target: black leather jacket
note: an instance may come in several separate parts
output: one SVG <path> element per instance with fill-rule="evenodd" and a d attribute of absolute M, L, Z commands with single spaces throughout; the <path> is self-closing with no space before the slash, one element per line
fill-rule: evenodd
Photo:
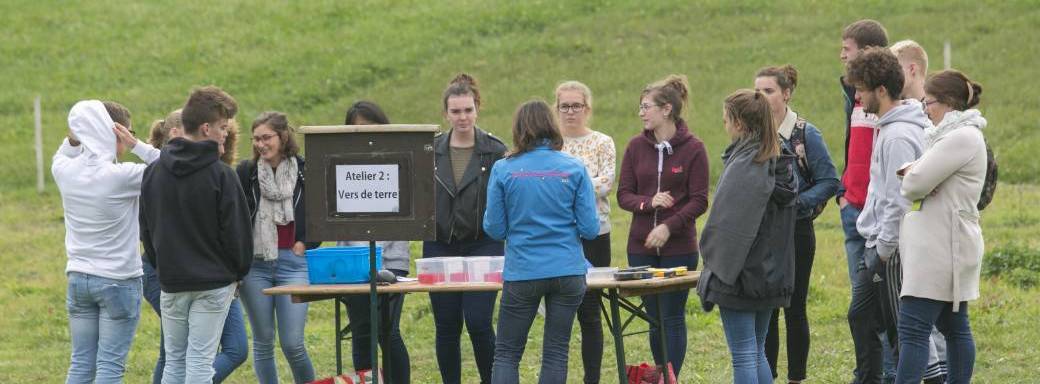
<path fill-rule="evenodd" d="M 455 185 L 450 156 L 450 132 L 437 136 L 434 141 L 435 155 L 436 205 L 437 241 L 447 244 L 462 241 L 471 241 L 488 238 L 482 228 L 483 217 L 486 207 L 486 192 L 492 166 L 496 161 L 502 158 L 507 147 L 498 139 L 479 128 L 475 128 L 475 142 L 473 155 L 459 184 Z"/>
<path fill-rule="evenodd" d="M 306 249 L 317 248 L 322 242 L 306 242 L 306 230 L 304 192 L 304 177 L 305 163 L 302 157 L 296 156 L 298 175 L 293 194 L 295 233 L 295 240 L 306 244 Z M 250 214 L 250 222 L 254 224 L 260 198 L 260 193 L 256 163 L 251 160 L 242 160 L 235 169 L 244 190 Z"/>

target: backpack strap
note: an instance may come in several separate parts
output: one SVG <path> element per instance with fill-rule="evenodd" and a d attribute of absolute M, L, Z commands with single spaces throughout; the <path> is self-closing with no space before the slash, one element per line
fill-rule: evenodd
<path fill-rule="evenodd" d="M 806 148 L 805 129 L 807 121 L 799 116 L 792 131 L 790 141 L 792 145 L 792 150 L 794 151 L 797 158 L 797 164 L 799 173 L 806 182 L 811 183 L 814 181 L 811 170 L 808 163 Z"/>

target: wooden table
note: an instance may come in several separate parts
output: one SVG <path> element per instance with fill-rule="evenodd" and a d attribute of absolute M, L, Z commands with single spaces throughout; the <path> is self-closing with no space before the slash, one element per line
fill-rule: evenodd
<path fill-rule="evenodd" d="M 668 362 L 667 343 L 660 306 L 656 314 L 647 313 L 643 304 L 636 305 L 629 299 L 636 296 L 652 295 L 694 288 L 700 275 L 700 271 L 692 271 L 684 276 L 627 281 L 616 281 L 612 279 L 591 279 L 587 281 L 587 289 L 596 292 L 609 303 L 609 312 L 601 300 L 600 306 L 607 316 L 607 321 L 615 342 L 618 377 L 621 384 L 627 383 L 625 368 L 624 336 L 633 335 L 623 333 L 635 318 L 642 319 L 652 326 L 656 325 L 660 328 L 661 354 L 664 361 Z M 263 293 L 270 295 L 291 295 L 293 302 L 306 302 L 331 299 L 335 300 L 336 356 L 337 374 L 342 374 L 342 354 L 341 345 L 349 331 L 349 324 L 345 329 L 341 325 L 341 317 L 340 304 L 345 296 L 359 294 L 369 294 L 369 284 L 344 284 L 342 285 L 288 285 L 264 289 Z M 448 292 L 481 292 L 502 290 L 502 283 L 446 283 L 434 285 L 426 285 L 414 281 L 377 286 L 377 294 Z M 627 318 L 622 319 L 621 312 L 622 308 L 628 313 Z M 378 337 L 378 332 L 372 332 L 373 337 Z"/>

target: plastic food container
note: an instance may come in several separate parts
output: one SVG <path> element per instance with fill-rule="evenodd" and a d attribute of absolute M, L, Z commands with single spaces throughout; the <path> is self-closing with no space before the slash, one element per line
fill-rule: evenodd
<path fill-rule="evenodd" d="M 423 258 L 415 260 L 417 273 L 417 278 L 420 284 L 440 284 L 446 281 L 444 262 L 443 258 Z"/>
<path fill-rule="evenodd" d="M 465 267 L 465 258 L 461 257 L 444 257 L 443 263 L 446 277 L 448 282 L 454 283 L 467 282 L 468 278 Z"/>
<path fill-rule="evenodd" d="M 465 266 L 468 282 L 493 282 L 502 283 L 502 272 L 504 265 L 504 257 L 500 256 L 476 256 L 474 257 L 468 257 L 464 258 L 465 262 Z"/>
<path fill-rule="evenodd" d="M 587 270 L 586 278 L 587 280 L 606 279 L 613 279 L 614 273 L 618 271 L 618 268 L 614 267 L 594 267 Z"/>
<path fill-rule="evenodd" d="M 307 250 L 305 254 L 307 259 L 308 267 L 308 278 L 310 284 L 340 284 L 363 283 L 369 282 L 369 246 L 346 246 L 344 247 L 332 247 Z M 382 247 L 376 246 L 376 270 L 382 269 Z"/>

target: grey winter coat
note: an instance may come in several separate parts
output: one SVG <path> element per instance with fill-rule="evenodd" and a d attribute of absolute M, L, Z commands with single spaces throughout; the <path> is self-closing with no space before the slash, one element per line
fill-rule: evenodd
<path fill-rule="evenodd" d="M 794 247 L 793 236 L 796 213 L 794 203 L 797 196 L 794 174 L 794 155 L 785 150 L 780 158 L 761 163 L 753 162 L 761 142 L 749 140 L 740 140 L 730 145 L 723 155 L 724 167 L 716 188 L 715 198 L 700 240 L 700 248 L 705 264 L 698 286 L 698 292 L 705 310 L 710 310 L 715 304 L 738 310 L 756 310 L 771 309 L 789 305 L 794 283 Z"/>

